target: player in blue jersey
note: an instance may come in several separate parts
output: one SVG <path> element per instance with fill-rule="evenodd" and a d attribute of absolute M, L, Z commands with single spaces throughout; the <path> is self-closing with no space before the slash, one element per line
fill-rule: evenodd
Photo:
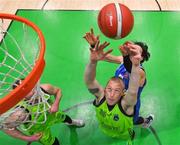
<path fill-rule="evenodd" d="M 110 55 L 106 58 L 104 59 L 111 60 L 111 62 L 120 63 L 122 63 L 118 68 L 115 73 L 116 78 L 117 77 L 121 77 L 123 79 L 125 86 L 126 91 L 128 89 L 129 81 L 132 65 L 131 61 L 130 61 L 128 52 L 124 51 L 126 50 L 125 48 L 129 46 L 127 45 L 136 45 L 140 46 L 142 50 L 142 55 L 141 53 L 142 58 L 140 68 L 141 68 L 139 74 L 140 72 L 140 81 L 137 98 L 137 102 L 135 107 L 134 120 L 134 124 L 137 125 L 142 124 L 144 128 L 145 127 L 149 127 L 150 126 L 152 122 L 154 117 L 152 114 L 147 117 L 148 118 L 144 118 L 140 116 L 139 117 L 140 104 L 141 106 L 140 96 L 144 87 L 145 86 L 147 81 L 146 78 L 146 74 L 144 69 L 142 65 L 144 61 L 148 61 L 149 57 L 150 57 L 150 53 L 148 51 L 148 47 L 145 43 L 141 42 L 126 42 L 126 43 L 121 46 L 120 45 L 120 50 L 123 55 L 124 56 L 115 57 L 117 56 L 110 56 Z"/>
<path fill-rule="evenodd" d="M 128 89 L 130 73 L 131 73 L 132 64 L 129 58 L 130 52 L 126 51 L 129 49 L 127 49 L 128 45 L 136 45 L 140 46 L 142 50 L 142 55 L 141 53 L 142 58 L 140 68 L 141 68 L 139 72 L 140 74 L 140 81 L 137 98 L 137 103 L 135 107 L 134 118 L 134 124 L 137 125 L 141 125 L 144 127 L 149 127 L 153 121 L 154 115 L 150 114 L 147 118 L 142 118 L 144 117 L 139 116 L 140 104 L 141 106 L 140 96 L 143 89 L 146 84 L 146 74 L 144 68 L 143 69 L 142 64 L 144 61 L 148 61 L 150 54 L 148 51 L 148 47 L 145 43 L 141 42 L 131 42 L 129 41 L 125 43 L 119 48 L 123 56 L 114 56 L 110 54 L 107 55 L 102 59 L 109 62 L 121 64 L 116 71 L 115 74 L 116 77 L 120 77 L 122 78 L 125 85 L 125 89 L 127 90 Z M 99 36 L 95 36 L 92 28 L 91 31 L 92 32 L 87 32 L 84 37 L 86 40 L 91 46 L 91 47 L 95 47 L 94 46 L 98 39 L 99 41 Z"/>

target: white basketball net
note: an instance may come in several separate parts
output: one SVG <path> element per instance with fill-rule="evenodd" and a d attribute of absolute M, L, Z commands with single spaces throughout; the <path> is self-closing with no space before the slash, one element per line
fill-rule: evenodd
<path fill-rule="evenodd" d="M 40 41 L 39 40 L 36 32 L 32 28 L 25 24 L 21 22 L 14 21 L 11 25 L 10 30 L 6 31 L 5 26 L 7 20 L 3 19 L 0 19 L 0 36 L 1 40 L 0 49 L 0 98 L 2 98 L 12 91 L 12 87 L 15 81 L 20 80 L 18 79 L 26 78 L 31 71 L 34 66 L 37 59 L 39 55 L 39 45 Z M 28 127 L 22 129 L 26 130 L 30 129 L 33 125 L 39 123 L 43 124 L 46 120 L 46 113 L 48 109 L 49 111 L 50 106 L 48 102 L 49 96 L 45 94 L 45 93 L 41 91 L 39 83 L 35 87 L 35 94 L 28 100 L 23 100 L 18 104 L 8 111 L 0 116 L 0 129 L 12 129 L 18 127 L 24 123 L 28 124 Z M 33 111 L 26 109 L 32 107 L 37 107 L 36 112 L 31 112 Z M 44 119 L 39 122 L 39 116 L 40 116 Z"/>

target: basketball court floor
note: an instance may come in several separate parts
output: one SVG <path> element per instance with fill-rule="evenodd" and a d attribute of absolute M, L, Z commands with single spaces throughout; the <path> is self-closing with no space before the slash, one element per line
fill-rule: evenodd
<path fill-rule="evenodd" d="M 148 44 L 151 55 L 150 60 L 144 64 L 146 71 L 148 82 L 141 96 L 142 104 L 140 113 L 144 116 L 152 113 L 156 116 L 151 129 L 135 128 L 136 134 L 134 145 L 179 145 L 180 131 L 180 108 L 179 90 L 180 82 L 180 57 L 180 46 L 179 41 L 180 35 L 180 31 L 179 27 L 180 23 L 180 6 L 177 0 L 171 2 L 165 1 L 159 1 L 158 5 L 155 1 L 142 1 L 142 3 L 136 2 L 132 4 L 125 1 L 117 1 L 123 3 L 130 7 L 133 11 L 135 22 L 133 30 L 126 38 L 119 40 L 113 40 L 105 37 L 98 28 L 97 21 L 98 10 L 108 2 L 102 1 L 95 4 L 87 2 L 76 1 L 73 6 L 73 1 L 63 1 L 62 4 L 56 0 L 36 2 L 32 3 L 32 7 L 19 1 L 15 4 L 9 3 L 9 7 L 4 8 L 8 3 L 0 0 L 1 8 L 1 12 L 13 13 L 17 15 L 27 18 L 36 24 L 42 31 L 45 37 L 46 43 L 46 51 L 45 55 L 46 65 L 45 69 L 41 78 L 41 83 L 50 83 L 60 87 L 64 93 L 60 105 L 60 110 L 64 110 L 68 114 L 74 118 L 80 118 L 85 120 L 86 124 L 85 128 L 70 128 L 63 124 L 57 124 L 52 127 L 53 134 L 58 137 L 62 145 L 125 145 L 125 143 L 118 140 L 110 138 L 101 133 L 98 127 L 92 102 L 94 98 L 87 90 L 83 81 L 84 70 L 89 58 L 89 48 L 86 42 L 82 37 L 90 28 L 94 28 L 94 32 L 100 35 L 101 42 L 106 41 L 110 42 L 109 48 L 113 48 L 113 55 L 119 55 L 118 46 L 128 40 L 143 41 Z M 105 86 L 107 81 L 114 73 L 118 65 L 105 62 L 99 62 L 97 72 L 97 78 L 101 84 Z M 28 143 L 8 136 L 0 131 L 0 144 L 12 145 L 24 145 Z M 12 31 L 13 25 L 12 22 L 8 31 Z M 40 145 L 36 142 L 31 145 Z M 27 2 L 31 3 L 32 1 Z"/>

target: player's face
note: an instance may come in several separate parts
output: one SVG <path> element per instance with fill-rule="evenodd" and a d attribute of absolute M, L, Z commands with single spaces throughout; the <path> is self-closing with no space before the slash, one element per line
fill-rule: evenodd
<path fill-rule="evenodd" d="M 123 84 L 117 83 L 119 82 L 110 81 L 109 82 L 106 87 L 105 90 L 105 97 L 108 104 L 109 105 L 114 105 L 118 102 L 120 98 L 123 94 L 123 89 L 124 89 L 122 85 Z"/>
<path fill-rule="evenodd" d="M 10 128 L 8 129 L 14 128 L 20 125 L 23 120 L 25 120 L 26 116 L 26 114 L 25 114 L 23 109 L 17 108 L 19 109 L 15 109 L 15 112 L 12 113 L 6 118 L 5 123 L 6 124 L 4 124 L 6 128 Z"/>

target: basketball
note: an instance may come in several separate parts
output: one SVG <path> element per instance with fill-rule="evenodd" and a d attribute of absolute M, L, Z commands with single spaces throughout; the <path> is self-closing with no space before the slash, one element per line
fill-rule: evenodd
<path fill-rule="evenodd" d="M 118 3 L 111 3 L 106 5 L 99 11 L 98 18 L 98 25 L 102 33 L 106 36 L 113 39 L 120 39 L 126 37 L 131 31 L 133 27 L 134 23 L 134 18 L 132 13 L 130 9 L 126 6 L 122 4 Z"/>

